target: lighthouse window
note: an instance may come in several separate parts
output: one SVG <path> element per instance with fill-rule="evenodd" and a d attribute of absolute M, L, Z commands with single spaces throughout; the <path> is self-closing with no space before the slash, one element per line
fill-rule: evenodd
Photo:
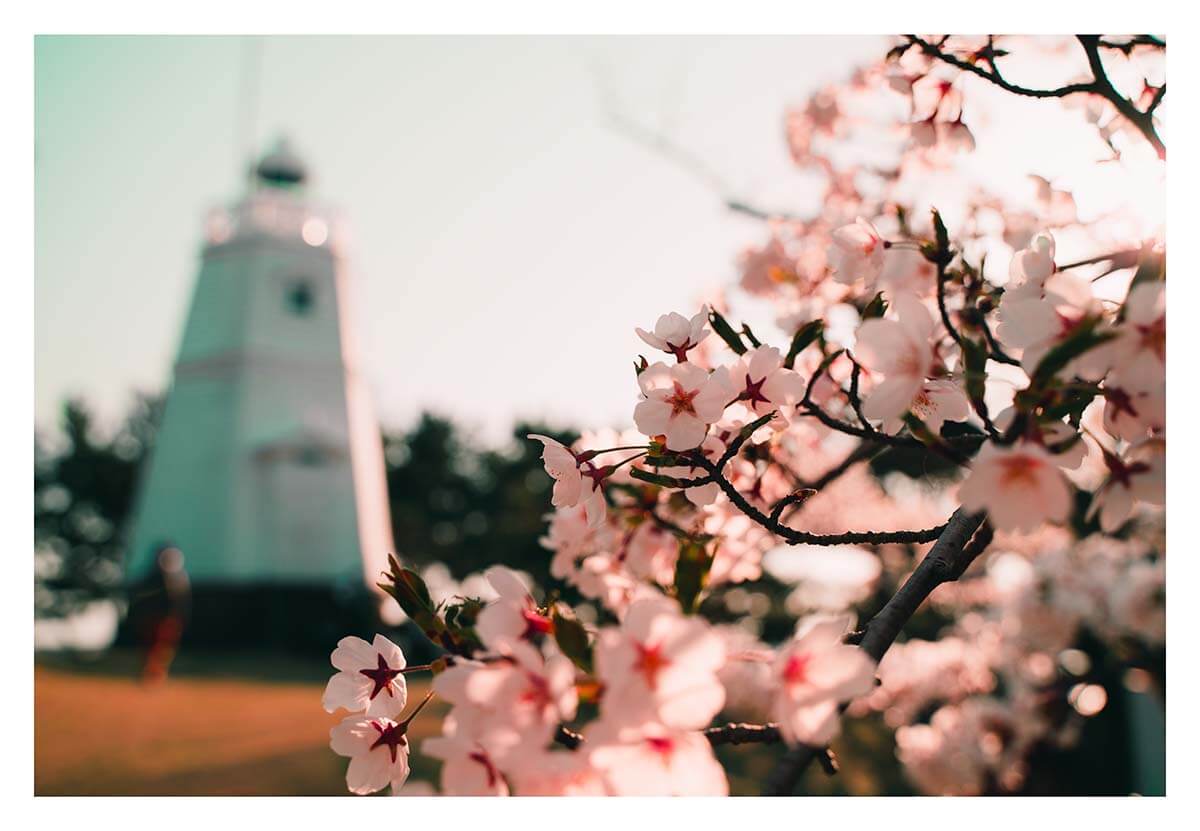
<path fill-rule="evenodd" d="M 312 313 L 315 303 L 315 294 L 310 284 L 306 281 L 301 280 L 292 283 L 287 289 L 286 300 L 288 310 L 298 316 L 306 316 Z"/>

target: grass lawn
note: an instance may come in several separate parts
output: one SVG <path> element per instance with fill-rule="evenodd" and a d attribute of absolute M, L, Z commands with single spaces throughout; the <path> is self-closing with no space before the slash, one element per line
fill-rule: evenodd
<path fill-rule="evenodd" d="M 145 687 L 137 679 L 137 656 L 116 652 L 95 662 L 39 657 L 35 669 L 35 794 L 43 795 L 346 795 L 344 777 L 346 761 L 328 748 L 328 729 L 346 714 L 328 715 L 319 703 L 327 675 L 324 663 L 243 656 L 181 655 L 171 677 L 159 686 Z M 442 713 L 434 703 L 413 723 L 410 734 L 419 748 L 420 740 L 439 731 Z M 413 779 L 434 778 L 437 768 L 415 753 Z M 428 689 L 424 679 L 410 681 L 410 701 L 416 704 Z"/>

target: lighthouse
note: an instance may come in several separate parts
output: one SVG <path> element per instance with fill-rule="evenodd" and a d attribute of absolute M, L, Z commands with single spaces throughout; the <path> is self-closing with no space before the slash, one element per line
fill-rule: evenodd
<path fill-rule="evenodd" d="M 317 624 L 287 617 L 321 615 L 348 597 L 365 597 L 384 569 L 392 541 L 381 437 L 355 347 L 342 238 L 333 214 L 310 200 L 308 168 L 284 140 L 254 165 L 246 195 L 229 209 L 214 212 L 208 219 L 200 266 L 154 450 L 142 478 L 130 540 L 127 574 L 132 583 L 153 571 L 157 549 L 168 544 L 182 551 L 193 588 L 194 640 L 220 642 L 251 631 L 293 632 Z"/>

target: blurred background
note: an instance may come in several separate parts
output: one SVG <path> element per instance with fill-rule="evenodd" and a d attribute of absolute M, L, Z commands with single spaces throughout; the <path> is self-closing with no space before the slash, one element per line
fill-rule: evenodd
<path fill-rule="evenodd" d="M 488 594 L 479 572 L 498 561 L 525 571 L 539 586 L 554 588 L 540 544 L 550 487 L 527 432 L 574 440 L 583 428 L 627 427 L 636 392 L 626 359 L 642 348 L 633 331 L 667 310 L 687 312 L 737 275 L 736 255 L 761 237 L 762 223 L 727 211 L 723 197 L 802 210 L 817 192 L 790 163 L 781 125 L 783 111 L 888 49 L 884 37 L 39 37 L 36 42 L 35 522 L 36 786 L 38 794 L 344 793 L 344 762 L 327 749 L 329 717 L 319 707 L 329 651 L 342 635 L 388 631 L 420 662 L 422 644 L 371 588 L 390 551 L 420 571 L 438 596 Z M 1030 778 L 1030 792 L 1127 793 L 1137 787 L 1128 724 L 1135 717 L 1115 698 L 1071 754 L 1049 754 Z M 843 776 L 810 773 L 812 793 L 908 793 L 886 729 L 863 718 L 845 736 Z M 765 637 L 787 634 L 789 591 L 804 575 L 770 575 L 739 587 L 728 608 L 757 609 Z M 778 751 L 728 747 L 735 791 L 753 793 Z M 94 716 L 83 725 L 54 718 L 85 697 Z M 416 754 L 414 781 L 436 779 L 433 762 Z M 684 152 L 669 160 L 656 143 L 665 137 Z"/>

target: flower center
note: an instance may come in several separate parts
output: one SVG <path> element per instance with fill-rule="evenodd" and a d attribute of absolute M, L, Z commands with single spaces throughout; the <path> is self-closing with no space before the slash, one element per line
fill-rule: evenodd
<path fill-rule="evenodd" d="M 686 391 L 678 382 L 674 382 L 674 393 L 666 399 L 666 403 L 670 404 L 672 408 L 672 415 L 676 416 L 684 412 L 694 414 L 693 401 L 698 394 L 699 390 Z"/>
<path fill-rule="evenodd" d="M 808 666 L 811 660 L 811 655 L 804 653 L 792 655 L 784 665 L 783 676 L 785 683 L 791 686 L 801 685 L 807 683 L 808 675 Z"/>
<path fill-rule="evenodd" d="M 373 720 L 370 725 L 380 734 L 371 746 L 370 751 L 385 745 L 388 749 L 393 763 L 397 761 L 398 749 L 407 745 L 407 740 L 404 734 L 408 724 L 396 723 L 385 725 Z"/>
<path fill-rule="evenodd" d="M 494 788 L 499 780 L 498 772 L 485 752 L 481 751 L 474 751 L 468 754 L 468 759 L 477 763 L 485 768 L 487 779 L 487 784 L 489 788 Z"/>
<path fill-rule="evenodd" d="M 1024 454 L 1014 454 L 999 460 L 1002 484 L 1009 487 L 1022 486 L 1034 486 L 1037 482 L 1037 474 L 1043 464 L 1040 460 Z"/>
<path fill-rule="evenodd" d="M 1165 328 L 1166 324 L 1165 317 L 1156 320 L 1150 325 L 1137 327 L 1141 337 L 1141 348 L 1151 351 L 1160 361 L 1165 362 L 1166 340 Z"/>
<path fill-rule="evenodd" d="M 647 745 L 654 751 L 665 757 L 669 756 L 673 752 L 675 743 L 672 738 L 665 736 L 651 736 L 646 738 Z"/>
<path fill-rule="evenodd" d="M 766 380 L 766 376 L 756 382 L 752 380 L 748 372 L 745 377 L 745 384 L 744 389 L 737 400 L 750 402 L 752 405 L 758 403 L 770 403 L 768 398 L 762 392 L 762 388 Z"/>
<path fill-rule="evenodd" d="M 527 639 L 540 634 L 547 634 L 552 631 L 553 626 L 550 619 L 540 614 L 534 609 L 527 608 L 522 610 L 521 614 L 526 624 L 526 628 L 523 637 Z"/>
<path fill-rule="evenodd" d="M 634 666 L 635 670 L 642 674 L 649 688 L 655 688 L 658 674 L 671 663 L 663 654 L 660 646 L 653 646 L 634 642 L 638 654 Z"/>
<path fill-rule="evenodd" d="M 391 668 L 381 654 L 377 655 L 378 663 L 376 668 L 370 669 L 361 669 L 360 673 L 374 682 L 374 687 L 370 694 L 370 700 L 374 699 L 379 693 L 385 690 L 389 696 L 394 695 L 392 681 L 401 674 L 401 670 Z"/>

